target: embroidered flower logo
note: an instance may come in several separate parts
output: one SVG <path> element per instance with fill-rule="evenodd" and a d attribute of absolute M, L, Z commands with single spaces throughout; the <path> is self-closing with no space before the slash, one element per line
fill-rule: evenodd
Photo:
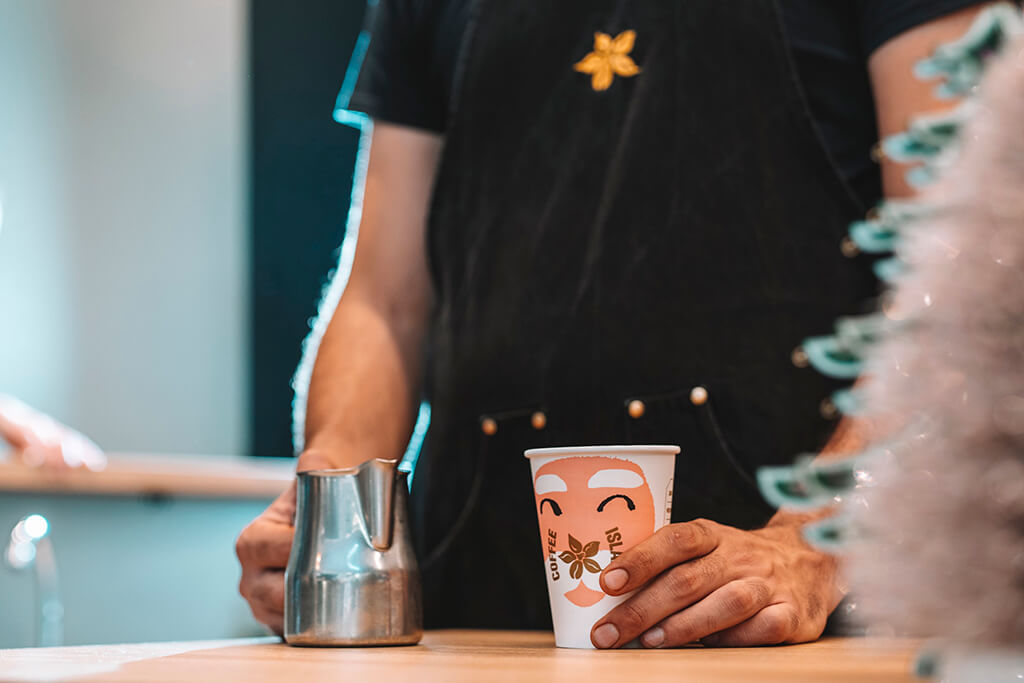
<path fill-rule="evenodd" d="M 574 65 L 575 71 L 592 75 L 592 86 L 595 91 L 604 91 L 610 87 L 615 76 L 632 77 L 640 72 L 640 68 L 629 55 L 634 46 L 636 34 L 632 29 L 620 33 L 613 39 L 610 35 L 600 32 L 595 32 L 594 49 L 579 62 Z"/>
<path fill-rule="evenodd" d="M 559 556 L 562 561 L 570 565 L 569 574 L 572 579 L 579 579 L 582 575 L 584 567 L 590 573 L 599 573 L 601 569 L 600 565 L 592 558 L 597 554 L 599 547 L 599 541 L 591 541 L 584 546 L 569 533 L 568 538 L 570 546 L 570 550 L 563 551 Z"/>

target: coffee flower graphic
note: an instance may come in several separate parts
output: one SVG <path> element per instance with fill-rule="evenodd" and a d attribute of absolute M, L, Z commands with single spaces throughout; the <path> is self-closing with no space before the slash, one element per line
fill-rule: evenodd
<path fill-rule="evenodd" d="M 584 568 L 590 573 L 600 573 L 601 567 L 595 560 L 589 559 L 596 555 L 599 549 L 599 541 L 592 541 L 584 545 L 570 534 L 568 536 L 570 549 L 562 552 L 559 557 L 563 562 L 570 565 L 569 572 L 571 579 L 580 579 Z"/>

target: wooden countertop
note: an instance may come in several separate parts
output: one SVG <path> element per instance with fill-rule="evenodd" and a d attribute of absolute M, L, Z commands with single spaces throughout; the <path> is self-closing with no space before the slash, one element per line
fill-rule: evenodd
<path fill-rule="evenodd" d="M 919 642 L 875 639 L 827 639 L 811 644 L 768 648 L 588 651 L 556 649 L 551 633 L 496 631 L 429 631 L 419 645 L 412 647 L 345 649 L 292 648 L 273 638 L 201 642 L 11 650 L 0 650 L 0 681 L 52 680 L 102 681 L 300 681 L 304 683 L 371 680 L 375 683 L 434 681 L 533 681 L 537 683 L 665 681 L 680 683 L 703 681 L 748 681 L 788 683 L 863 682 L 882 683 L 920 681 L 910 674 Z"/>
<path fill-rule="evenodd" d="M 12 461 L 0 461 L 0 492 L 45 493 L 87 495 L 114 495 L 262 499 L 271 499 L 280 494 L 294 478 L 295 461 L 291 458 L 263 458 L 231 456 L 160 455 L 108 453 L 108 464 L 102 471 L 94 472 L 84 470 L 52 471 L 28 467 Z"/>

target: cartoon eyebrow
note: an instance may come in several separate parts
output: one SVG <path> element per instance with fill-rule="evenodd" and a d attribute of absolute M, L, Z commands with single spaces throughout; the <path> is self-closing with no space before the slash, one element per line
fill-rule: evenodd
<path fill-rule="evenodd" d="M 553 500 L 549 498 L 544 498 L 541 502 L 539 508 L 541 513 L 543 513 L 543 507 L 544 503 L 548 503 L 552 511 L 556 516 L 560 516 L 562 513 L 560 506 Z"/>
<path fill-rule="evenodd" d="M 536 495 L 543 495 L 554 492 L 565 492 L 568 490 L 566 482 L 562 478 L 557 475 L 551 474 L 544 474 L 537 478 L 535 484 L 535 491 Z"/>
<path fill-rule="evenodd" d="M 615 494 L 608 497 L 601 502 L 597 508 L 597 512 L 602 512 L 605 506 L 611 501 L 617 498 L 621 498 L 625 500 L 630 511 L 636 510 L 635 504 L 631 498 L 623 494 Z"/>
<path fill-rule="evenodd" d="M 588 488 L 616 488 L 623 489 L 636 488 L 642 486 L 644 482 L 643 478 L 634 471 L 623 469 L 605 469 L 597 472 L 588 480 Z"/>

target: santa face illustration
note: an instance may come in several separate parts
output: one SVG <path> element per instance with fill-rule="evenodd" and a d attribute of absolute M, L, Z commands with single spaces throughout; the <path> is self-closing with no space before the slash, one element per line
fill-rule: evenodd
<path fill-rule="evenodd" d="M 655 529 L 655 507 L 650 487 L 641 467 L 630 461 L 612 457 L 570 457 L 549 462 L 538 469 L 534 477 L 535 497 L 538 508 L 542 543 L 553 599 L 558 595 L 580 608 L 595 606 L 606 597 L 599 584 L 599 575 L 612 559 L 651 535 Z"/>

